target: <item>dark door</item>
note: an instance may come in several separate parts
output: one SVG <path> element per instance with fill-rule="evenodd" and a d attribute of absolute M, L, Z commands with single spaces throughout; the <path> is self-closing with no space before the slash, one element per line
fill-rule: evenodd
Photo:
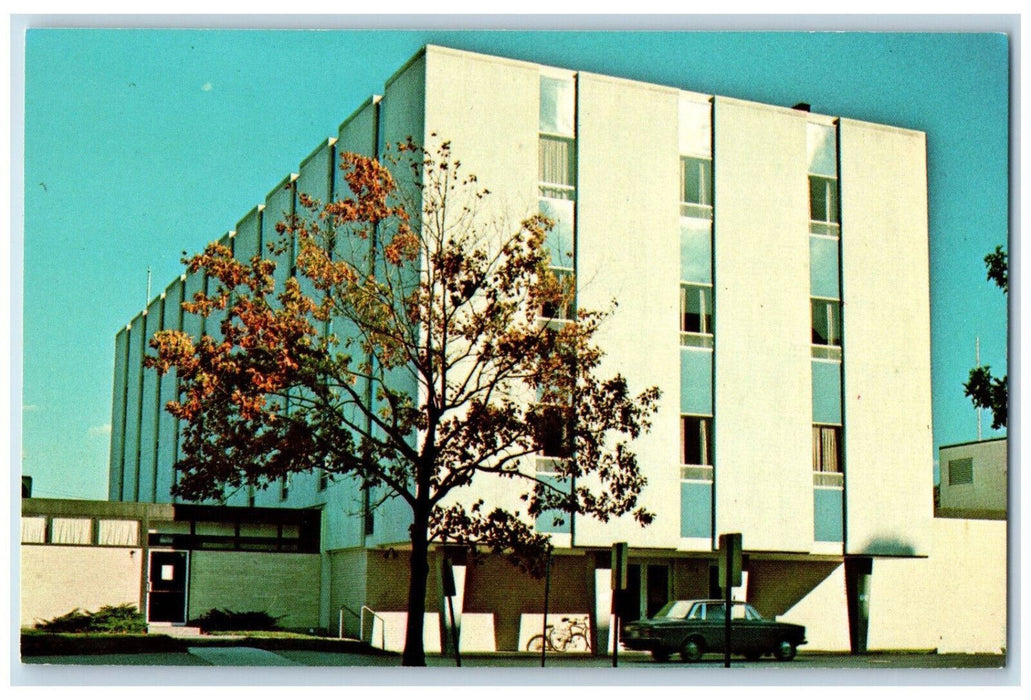
<path fill-rule="evenodd" d="M 650 618 L 669 601 L 669 567 L 665 565 L 659 565 L 649 564 L 647 568 L 646 609 L 646 616 Z"/>
<path fill-rule="evenodd" d="M 186 623 L 186 582 L 187 556 L 186 552 L 152 551 L 150 557 L 148 596 L 148 621 L 156 622 Z"/>

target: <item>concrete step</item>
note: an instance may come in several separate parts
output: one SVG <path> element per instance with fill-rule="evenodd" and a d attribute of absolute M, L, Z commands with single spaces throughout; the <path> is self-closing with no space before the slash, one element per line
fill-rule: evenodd
<path fill-rule="evenodd" d="M 173 637 L 197 637 L 202 635 L 201 629 L 197 627 L 161 624 L 148 624 L 148 634 L 161 634 Z"/>

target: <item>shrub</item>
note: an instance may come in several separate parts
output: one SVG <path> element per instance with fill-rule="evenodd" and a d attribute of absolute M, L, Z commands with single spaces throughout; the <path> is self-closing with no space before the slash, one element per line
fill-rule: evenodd
<path fill-rule="evenodd" d="M 43 631 L 55 633 L 139 633 L 147 631 L 147 622 L 133 604 L 124 604 L 116 606 L 104 606 L 94 613 L 76 608 L 65 614 L 52 619 L 36 623 L 35 628 Z"/>
<path fill-rule="evenodd" d="M 278 621 L 282 618 L 273 616 L 263 611 L 232 611 L 228 609 L 211 609 L 200 617 L 190 621 L 190 625 L 199 627 L 203 632 L 216 631 L 249 631 L 272 630 L 278 629 Z"/>

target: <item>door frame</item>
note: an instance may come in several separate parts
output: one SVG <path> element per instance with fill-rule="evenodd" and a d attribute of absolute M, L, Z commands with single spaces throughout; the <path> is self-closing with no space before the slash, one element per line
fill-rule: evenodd
<path fill-rule="evenodd" d="M 189 599 L 190 593 L 190 569 L 191 561 L 190 550 L 174 549 L 155 549 L 151 548 L 148 552 L 147 559 L 147 568 L 145 580 L 146 588 L 146 617 L 148 625 L 185 626 L 188 622 Z M 183 589 L 182 593 L 183 605 L 181 622 L 167 621 L 151 621 L 151 575 L 153 571 L 153 559 L 155 554 L 182 554 L 185 565 L 183 576 Z"/>

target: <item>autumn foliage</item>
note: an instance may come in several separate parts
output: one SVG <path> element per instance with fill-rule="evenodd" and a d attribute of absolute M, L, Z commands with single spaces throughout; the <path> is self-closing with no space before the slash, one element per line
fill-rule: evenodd
<path fill-rule="evenodd" d="M 534 574 L 542 573 L 549 537 L 534 529 L 533 519 L 545 513 L 567 519 L 576 513 L 604 520 L 629 513 L 644 525 L 652 516 L 636 504 L 643 482 L 630 442 L 648 428 L 660 393 L 654 387 L 634 396 L 622 376 L 598 377 L 602 354 L 592 340 L 606 314 L 580 308 L 572 320 L 542 320 L 540 310 L 568 306 L 573 302 L 573 280 L 553 275 L 545 243 L 552 222 L 537 214 L 508 229 L 489 209 L 489 193 L 464 171 L 446 141 L 430 153 L 410 142 L 400 144 L 382 161 L 345 153 L 339 165 L 349 193 L 338 201 L 323 202 L 300 192 L 300 214 L 279 223 L 279 237 L 262 256 L 238 261 L 227 247 L 214 243 L 186 262 L 191 273 L 206 273 L 210 288 L 184 304 L 185 311 L 217 320 L 219 333 L 195 338 L 174 329 L 156 334 L 148 366 L 178 377 L 179 397 L 167 407 L 184 425 L 176 495 L 186 499 L 220 499 L 241 486 L 264 487 L 287 475 L 321 470 L 385 497 L 402 499 L 411 509 L 411 570 L 405 664 L 423 664 L 422 626 L 429 543 L 445 542 L 506 556 Z M 476 484 L 500 478 L 521 494 L 522 510 L 503 509 L 476 496 Z M 534 465 L 543 445 L 559 445 L 550 479 L 541 478 Z M 292 255 L 296 270 L 285 278 L 276 266 Z"/>

